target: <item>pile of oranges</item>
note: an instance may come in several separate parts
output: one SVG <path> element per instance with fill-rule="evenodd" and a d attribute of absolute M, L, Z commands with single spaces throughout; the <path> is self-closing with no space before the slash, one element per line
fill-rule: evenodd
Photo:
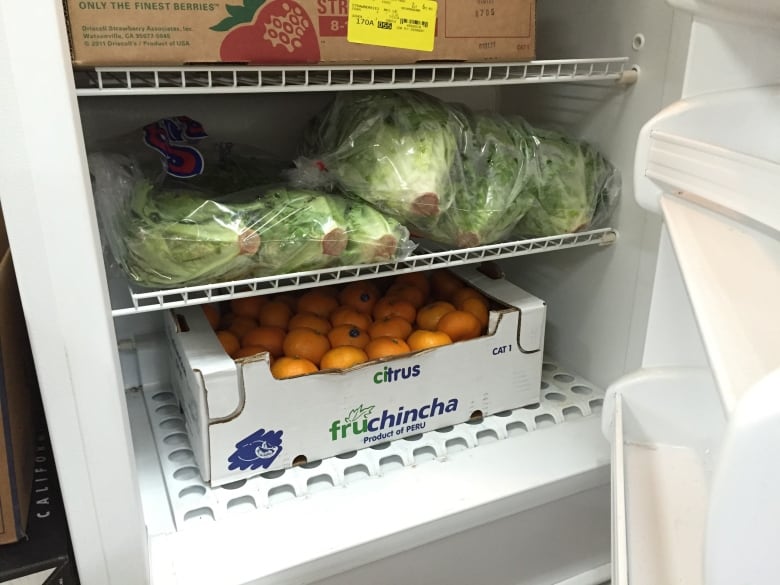
<path fill-rule="evenodd" d="M 486 333 L 490 303 L 480 292 L 464 283 L 447 269 L 439 269 L 427 273 L 417 272 L 373 280 L 355 282 L 340 286 L 324 286 L 299 292 L 239 298 L 224 303 L 204 305 L 203 309 L 226 352 L 235 360 L 264 352 L 271 356 L 271 373 L 278 379 L 308 374 L 323 370 L 341 370 L 372 360 L 445 345 L 478 337 Z"/>

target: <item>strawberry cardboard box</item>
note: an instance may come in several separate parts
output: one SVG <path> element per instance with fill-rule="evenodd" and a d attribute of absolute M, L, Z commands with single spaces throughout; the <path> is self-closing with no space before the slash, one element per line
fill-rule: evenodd
<path fill-rule="evenodd" d="M 120 66 L 214 64 L 220 63 L 278 65 L 311 64 L 395 64 L 425 61 L 525 61 L 535 58 L 535 0 L 425 0 L 421 1 L 397 0 L 389 7 L 381 0 L 361 0 L 360 4 L 347 0 L 236 0 L 232 2 L 114 1 L 64 0 L 74 64 L 78 66 Z M 429 8 L 428 12 L 420 12 L 420 4 Z"/>
<path fill-rule="evenodd" d="M 223 349 L 200 306 L 175 309 L 166 314 L 166 331 L 170 349 L 172 382 L 185 417 L 186 427 L 202 477 L 214 487 L 268 471 L 286 468 L 463 422 L 472 418 L 516 408 L 539 401 L 546 312 L 546 303 L 503 279 L 494 280 L 473 270 L 457 270 L 459 276 L 494 302 L 486 335 L 448 345 L 369 362 L 341 371 L 326 371 L 285 379 L 273 378 L 267 353 L 234 361 Z"/>

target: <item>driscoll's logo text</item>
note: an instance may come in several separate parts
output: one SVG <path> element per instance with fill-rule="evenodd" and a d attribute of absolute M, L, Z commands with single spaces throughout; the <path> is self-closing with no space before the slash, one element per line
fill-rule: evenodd
<path fill-rule="evenodd" d="M 371 417 L 375 407 L 362 405 L 350 411 L 344 420 L 333 420 L 329 430 L 332 441 L 346 438 L 350 433 L 354 435 L 367 434 L 363 439 L 364 443 L 374 442 L 388 439 L 395 435 L 419 431 L 426 427 L 427 419 L 456 411 L 458 407 L 458 399 L 452 398 L 443 403 L 435 396 L 431 402 L 420 407 L 408 409 L 400 405 L 397 412 L 391 412 L 385 408 L 379 416 Z"/>
<path fill-rule="evenodd" d="M 394 382 L 419 376 L 421 372 L 421 365 L 415 365 L 399 368 L 394 368 L 387 366 L 382 370 L 375 373 L 373 377 L 373 380 L 375 384 L 387 383 Z"/>

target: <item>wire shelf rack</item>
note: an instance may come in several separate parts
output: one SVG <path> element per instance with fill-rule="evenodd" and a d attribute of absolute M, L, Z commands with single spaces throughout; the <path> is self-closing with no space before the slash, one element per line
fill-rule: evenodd
<path fill-rule="evenodd" d="M 129 287 L 129 305 L 112 309 L 112 315 L 116 317 L 228 300 L 234 298 L 291 291 L 319 286 L 394 275 L 398 274 L 485 262 L 520 256 L 587 246 L 613 244 L 617 238 L 617 233 L 612 227 L 582 232 L 460 249 L 440 251 L 427 250 L 422 245 L 417 249 L 422 252 L 394 262 L 335 267 L 326 269 L 164 290 L 148 290 Z"/>
<path fill-rule="evenodd" d="M 307 92 L 392 88 L 401 89 L 488 85 L 613 81 L 628 84 L 636 82 L 636 70 L 629 67 L 627 57 L 609 58 L 554 60 L 502 63 L 453 63 L 401 65 L 301 66 L 236 66 L 222 65 L 167 67 L 103 67 L 75 71 L 76 94 L 82 96 L 165 94 Z"/>

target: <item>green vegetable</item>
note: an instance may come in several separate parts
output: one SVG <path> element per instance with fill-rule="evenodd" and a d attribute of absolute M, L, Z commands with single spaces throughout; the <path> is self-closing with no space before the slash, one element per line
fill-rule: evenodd
<path fill-rule="evenodd" d="M 369 205 L 362 202 L 353 202 L 349 206 L 346 216 L 349 232 L 349 242 L 343 258 L 345 265 L 362 264 L 379 262 L 405 256 L 411 251 L 408 229 L 392 218 L 388 217 Z"/>
<path fill-rule="evenodd" d="M 506 119 L 497 115 L 476 113 L 469 116 L 469 124 L 462 136 L 460 165 L 455 168 L 460 180 L 454 182 L 454 203 L 438 224 L 430 230 L 430 238 L 441 241 L 451 241 L 459 247 L 469 247 L 504 239 L 517 221 L 534 204 L 534 198 L 527 188 L 530 179 L 528 165 L 533 155 L 533 145 L 530 134 L 523 125 L 511 123 Z"/>
<path fill-rule="evenodd" d="M 126 269 L 136 281 L 147 286 L 180 286 L 324 268 L 337 263 L 348 242 L 348 226 L 345 218 L 346 202 L 341 196 L 302 191 L 291 191 L 284 187 L 257 188 L 222 198 L 209 199 L 205 194 L 180 190 L 155 190 L 149 183 L 140 183 L 130 204 L 131 213 L 123 228 L 127 252 L 125 260 Z"/>
<path fill-rule="evenodd" d="M 123 266 L 134 281 L 147 286 L 172 287 L 204 282 L 212 282 L 239 278 L 250 272 L 255 264 L 254 256 L 261 247 L 261 237 L 251 226 L 247 216 L 252 209 L 238 210 L 212 200 L 205 199 L 201 193 L 181 191 L 165 192 L 156 191 L 150 183 L 143 181 L 136 185 L 133 198 L 129 203 L 129 213 L 117 218 L 119 224 L 116 228 L 124 251 L 121 255 Z"/>
<path fill-rule="evenodd" d="M 329 173 L 341 187 L 396 217 L 429 226 L 451 203 L 452 180 L 451 171 L 458 149 L 457 139 L 462 121 L 442 103 L 424 94 L 396 92 L 364 93 L 341 93 L 310 130 L 307 149 L 310 154 L 323 153 L 323 161 Z"/>
<path fill-rule="evenodd" d="M 310 191 L 293 190 L 281 186 L 262 189 L 261 199 L 265 211 L 251 227 L 261 235 L 264 244 L 258 256 L 258 274 L 275 274 L 317 269 L 343 263 L 340 258 L 348 244 L 348 225 L 345 217 L 346 203 L 343 197 Z"/>
<path fill-rule="evenodd" d="M 614 168 L 592 148 L 556 133 L 532 128 L 525 120 L 472 112 L 461 106 L 446 104 L 426 94 L 410 91 L 342 93 L 311 123 L 303 148 L 306 158 L 300 159 L 295 175 L 300 184 L 336 187 L 360 198 L 407 225 L 414 233 L 451 246 L 470 247 L 515 237 L 517 222 L 528 235 L 550 235 L 579 229 L 594 221 L 594 209 L 600 218 L 611 211 L 621 188 Z M 311 171 L 323 166 L 328 172 Z"/>
<path fill-rule="evenodd" d="M 491 242 L 502 238 L 532 203 L 532 197 L 523 193 L 527 150 L 530 146 L 524 128 L 515 127 L 499 116 L 473 114 L 464 108 L 447 104 L 428 95 L 412 91 L 386 91 L 355 94 L 342 94 L 314 121 L 304 148 L 307 155 L 322 162 L 338 187 L 363 199 L 407 225 L 416 233 L 437 241 L 462 247 Z M 305 183 L 312 175 L 302 174 Z"/>
<path fill-rule="evenodd" d="M 574 232 L 592 227 L 607 217 L 615 207 L 620 187 L 620 178 L 615 168 L 597 151 L 587 143 L 570 138 L 550 130 L 534 129 L 536 146 L 533 163 L 537 171 L 533 188 L 534 199 L 533 204 L 512 230 L 516 237 L 541 237 Z"/>
<path fill-rule="evenodd" d="M 140 177 L 130 160 L 122 156 L 97 154 L 89 156 L 95 191 L 106 235 L 115 257 L 133 282 L 142 286 L 165 288 L 211 283 L 325 268 L 329 266 L 384 261 L 405 256 L 411 249 L 406 228 L 361 201 L 352 201 L 341 195 L 289 188 L 282 185 L 262 186 L 223 196 L 217 196 L 194 190 L 168 186 L 162 187 Z"/>

